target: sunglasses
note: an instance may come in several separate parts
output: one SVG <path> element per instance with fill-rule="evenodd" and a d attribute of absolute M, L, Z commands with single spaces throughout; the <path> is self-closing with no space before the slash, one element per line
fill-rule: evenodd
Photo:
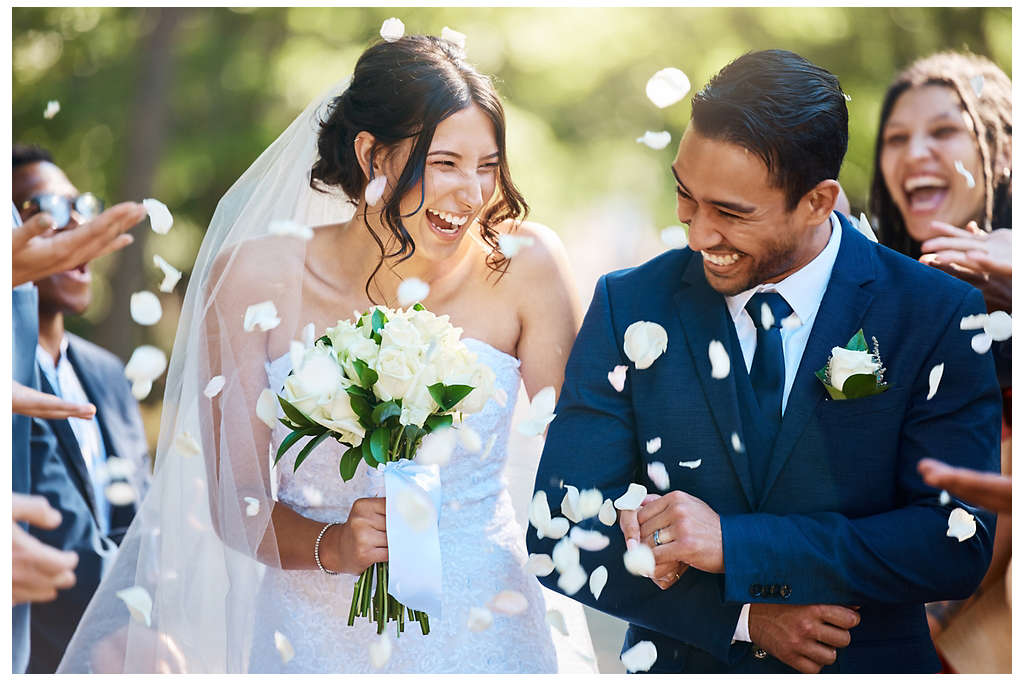
<path fill-rule="evenodd" d="M 50 193 L 35 195 L 22 204 L 22 209 L 35 209 L 35 212 L 44 212 L 49 214 L 54 218 L 58 230 L 66 227 L 70 221 L 72 209 L 79 214 L 84 222 L 91 220 L 100 214 L 104 207 L 104 202 L 92 193 L 85 193 L 73 198 Z"/>

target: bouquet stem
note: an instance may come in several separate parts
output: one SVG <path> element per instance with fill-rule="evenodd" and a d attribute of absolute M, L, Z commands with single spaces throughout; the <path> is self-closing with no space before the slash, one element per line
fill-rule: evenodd
<path fill-rule="evenodd" d="M 404 606 L 387 592 L 388 578 L 388 562 L 379 562 L 367 568 L 355 582 L 348 621 L 349 627 L 354 624 L 356 617 L 365 618 L 377 624 L 378 635 L 383 633 L 389 621 L 397 621 L 397 635 L 404 631 L 406 611 L 409 619 L 419 624 L 423 635 L 429 634 L 429 619 L 427 614 Z"/>

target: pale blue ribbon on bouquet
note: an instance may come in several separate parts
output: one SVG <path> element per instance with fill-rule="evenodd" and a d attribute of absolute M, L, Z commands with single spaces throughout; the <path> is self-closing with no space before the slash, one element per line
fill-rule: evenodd
<path fill-rule="evenodd" d="M 442 588 L 441 559 L 438 520 L 441 504 L 441 486 L 439 468 L 436 464 L 424 465 L 407 458 L 381 464 L 374 470 L 369 470 L 370 477 L 379 483 L 382 477 L 386 504 L 386 529 L 388 542 L 389 570 L 388 593 L 406 606 L 436 618 L 440 617 Z M 405 495 L 418 495 L 423 504 L 414 507 L 433 508 L 433 518 L 426 517 L 420 522 L 410 523 L 399 508 L 400 502 Z"/>

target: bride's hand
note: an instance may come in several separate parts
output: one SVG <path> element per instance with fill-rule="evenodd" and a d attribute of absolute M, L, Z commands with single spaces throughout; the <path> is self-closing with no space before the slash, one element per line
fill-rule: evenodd
<path fill-rule="evenodd" d="M 358 575 L 374 563 L 388 561 L 386 526 L 386 498 L 380 498 L 360 498 L 354 502 L 348 520 L 337 527 L 335 547 L 336 555 L 334 566 L 325 566 L 326 568 L 350 574 Z"/>

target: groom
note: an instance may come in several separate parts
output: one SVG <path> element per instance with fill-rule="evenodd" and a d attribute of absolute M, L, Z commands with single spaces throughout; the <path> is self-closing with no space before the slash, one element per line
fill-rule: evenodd
<path fill-rule="evenodd" d="M 847 108 L 836 76 L 788 51 L 747 53 L 724 68 L 693 99 L 692 117 L 674 162 L 678 218 L 689 225 L 689 248 L 669 251 L 642 266 L 602 276 L 567 365 L 565 381 L 537 474 L 536 489 L 545 491 L 554 516 L 559 514 L 566 484 L 616 500 L 635 481 L 655 494 L 636 512 L 619 512 L 624 534 L 591 517 L 578 525 L 604 533 L 612 541 L 604 550 L 579 552 L 587 573 L 605 565 L 609 577 L 597 600 L 586 585 L 571 595 L 578 601 L 631 622 L 624 648 L 648 639 L 658 650 L 651 672 L 937 672 L 940 667 L 926 624 L 924 602 L 968 597 L 990 564 L 994 516 L 954 499 L 943 506 L 938 491 L 922 484 L 915 465 L 926 455 L 957 465 L 996 472 L 999 460 L 999 394 L 991 356 L 972 351 L 971 332 L 960 330 L 961 318 L 986 311 L 981 294 L 964 283 L 873 243 L 832 210 L 840 190 L 836 181 L 847 144 Z M 834 347 L 845 347 L 860 329 L 880 358 L 887 390 L 861 398 L 832 399 L 815 372 L 826 365 Z M 625 330 L 639 320 L 658 324 L 667 332 L 667 349 L 646 369 L 637 369 L 624 352 Z M 656 581 L 627 573 L 622 559 L 628 543 L 642 542 L 653 549 Z M 962 541 L 947 536 L 947 519 L 958 506 L 972 513 L 977 531 Z M 555 543 L 529 529 L 529 552 L 551 554 Z M 607 376 L 618 365 L 629 365 L 625 387 L 618 393 Z M 661 492 L 652 480 L 662 479 L 651 463 L 664 463 L 669 486 Z M 541 580 L 557 590 L 558 571 Z"/>

